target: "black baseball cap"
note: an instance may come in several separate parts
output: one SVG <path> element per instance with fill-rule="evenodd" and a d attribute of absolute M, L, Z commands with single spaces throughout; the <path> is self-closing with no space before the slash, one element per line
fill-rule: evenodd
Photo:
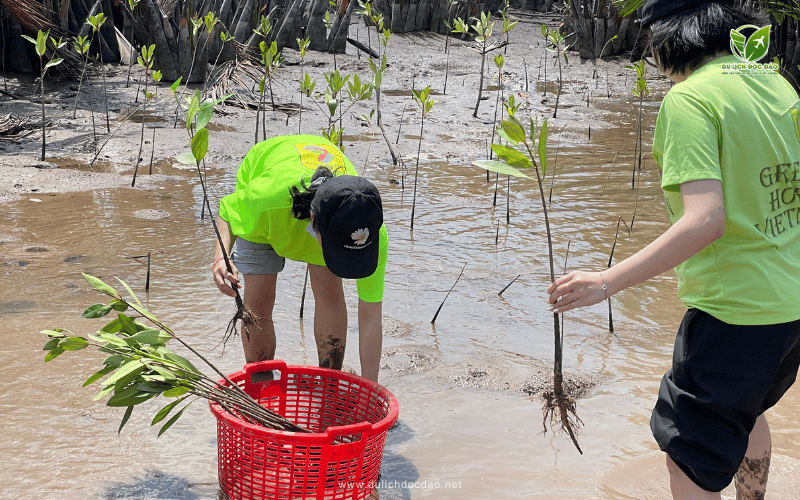
<path fill-rule="evenodd" d="M 361 177 L 349 175 L 342 175 L 328 179 L 319 186 L 311 203 L 311 208 L 320 236 L 325 264 L 333 274 L 341 278 L 354 279 L 364 278 L 373 274 L 377 268 L 379 257 L 379 235 L 383 220 L 382 202 L 377 188 L 369 181 Z"/>

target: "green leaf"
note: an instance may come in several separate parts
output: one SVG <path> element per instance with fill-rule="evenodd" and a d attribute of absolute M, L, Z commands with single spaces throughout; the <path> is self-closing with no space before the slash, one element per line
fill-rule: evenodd
<path fill-rule="evenodd" d="M 479 160 L 472 163 L 474 165 L 487 170 L 501 174 L 531 179 L 531 178 L 517 169 L 499 161 L 493 160 Z"/>
<path fill-rule="evenodd" d="M 133 373 L 134 377 L 139 375 L 144 368 L 144 364 L 139 360 L 130 360 L 122 366 L 110 377 L 103 382 L 103 386 L 108 386 L 115 385 L 118 381 L 123 380 Z"/>
<path fill-rule="evenodd" d="M 63 338 L 67 336 L 63 333 L 67 330 L 61 328 L 57 328 L 53 330 L 44 330 L 40 333 L 45 334 L 51 337 L 56 338 Z"/>
<path fill-rule="evenodd" d="M 123 339 L 114 334 L 102 331 L 99 331 L 98 334 L 102 340 L 114 346 L 122 346 L 126 345 Z"/>
<path fill-rule="evenodd" d="M 45 70 L 58 65 L 63 62 L 63 58 L 55 58 L 47 63 L 45 66 Z"/>
<path fill-rule="evenodd" d="M 165 354 L 165 358 L 181 366 L 190 372 L 200 374 L 199 370 L 193 366 L 191 362 L 181 356 L 171 352 Z"/>
<path fill-rule="evenodd" d="M 59 343 L 62 340 L 59 338 L 51 338 L 44 346 L 42 350 L 49 351 L 57 347 Z"/>
<path fill-rule="evenodd" d="M 173 388 L 173 385 L 168 383 L 156 381 L 146 381 L 137 385 L 137 389 L 142 392 L 146 392 L 151 393 L 160 394 L 164 392 Z"/>
<path fill-rule="evenodd" d="M 82 315 L 85 318 L 97 318 L 105 316 L 112 310 L 113 307 L 102 304 L 93 304 L 84 311 Z"/>
<path fill-rule="evenodd" d="M 547 37 L 549 30 L 545 24 L 542 24 L 541 27 L 541 32 L 543 36 Z"/>
<path fill-rule="evenodd" d="M 84 273 L 82 275 L 96 290 L 116 298 L 119 296 L 118 292 L 113 288 L 106 284 L 101 280 L 97 278 Z"/>
<path fill-rule="evenodd" d="M 547 128 L 547 119 L 545 119 L 542 126 L 540 131 L 538 148 L 539 158 L 542 169 L 542 175 L 544 176 L 547 170 L 547 137 L 548 133 Z"/>
<path fill-rule="evenodd" d="M 122 355 L 118 354 L 114 354 L 104 358 L 106 359 L 102 362 L 106 365 L 111 366 L 116 369 L 121 366 L 124 359 Z"/>
<path fill-rule="evenodd" d="M 147 329 L 137 333 L 130 338 L 135 340 L 141 344 L 164 344 L 172 338 L 167 332 L 155 329 Z"/>
<path fill-rule="evenodd" d="M 182 78 L 182 76 L 181 75 L 170 87 L 170 88 L 172 92 L 176 92 L 178 88 L 180 85 Z"/>
<path fill-rule="evenodd" d="M 200 128 L 192 139 L 191 145 L 192 153 L 197 163 L 197 164 L 201 163 L 207 153 L 208 145 L 208 131 L 204 128 Z"/>
<path fill-rule="evenodd" d="M 106 365 L 101 369 L 91 376 L 84 382 L 83 387 L 85 387 L 92 384 L 107 374 L 115 370 L 118 367 L 111 365 Z"/>
<path fill-rule="evenodd" d="M 55 348 L 49 351 L 45 358 L 45 362 L 48 362 L 54 359 L 64 352 L 66 350 L 60 347 Z"/>
<path fill-rule="evenodd" d="M 85 348 L 89 345 L 88 341 L 84 338 L 80 337 L 68 337 L 61 341 L 60 347 L 67 351 L 75 351 L 80 350 Z"/>
<path fill-rule="evenodd" d="M 44 56 L 46 49 L 46 42 L 49 37 L 49 29 L 46 33 L 39 30 L 35 46 L 36 46 L 36 51 L 39 56 Z"/>
<path fill-rule="evenodd" d="M 200 93 L 198 89 L 190 100 L 186 116 L 186 129 L 191 131 L 192 124 L 196 115 L 199 110 L 200 102 Z"/>
<path fill-rule="evenodd" d="M 138 385 L 134 385 L 127 387 L 123 390 L 115 393 L 106 403 L 106 405 L 111 407 L 132 406 L 148 400 L 158 395 L 157 394 L 138 391 Z"/>
<path fill-rule="evenodd" d="M 122 429 L 129 419 L 132 413 L 134 407 L 129 405 L 123 417 L 118 430 L 118 435 L 120 434 Z"/>
<path fill-rule="evenodd" d="M 189 150 L 180 154 L 175 158 L 178 162 L 184 165 L 191 165 L 193 166 L 197 164 L 193 155 Z"/>
<path fill-rule="evenodd" d="M 509 165 L 516 168 L 528 168 L 532 166 L 531 160 L 523 153 L 511 147 L 498 144 L 491 144 L 492 149 L 498 157 Z"/>
<path fill-rule="evenodd" d="M 192 403 L 190 403 L 185 406 L 176 414 L 172 417 L 170 419 L 159 431 L 158 436 L 159 437 L 177 421 L 186 409 Z"/>
<path fill-rule="evenodd" d="M 188 392 L 190 388 L 183 386 L 179 386 L 168 390 L 163 393 L 163 397 L 178 397 L 182 396 Z"/>
<path fill-rule="evenodd" d="M 135 321 L 128 316 L 124 314 L 120 313 L 118 317 L 121 327 L 119 332 L 129 335 L 133 335 L 139 331 L 136 325 Z"/>
<path fill-rule="evenodd" d="M 206 102 L 201 105 L 197 115 L 196 128 L 201 129 L 205 128 L 210 121 L 213 115 L 213 102 Z"/>
<path fill-rule="evenodd" d="M 179 404 L 187 398 L 181 398 L 172 402 L 161 409 L 154 417 L 150 425 L 155 425 L 161 421 Z"/>
<path fill-rule="evenodd" d="M 129 306 L 125 301 L 121 300 L 113 300 L 109 305 L 113 311 L 123 312 L 126 311 L 129 307 Z"/>
<path fill-rule="evenodd" d="M 525 141 L 525 133 L 523 127 L 516 122 L 512 120 L 503 120 L 501 123 L 501 128 L 505 133 L 506 138 L 509 142 L 518 143 Z"/>
<path fill-rule="evenodd" d="M 114 390 L 114 386 L 113 385 L 105 388 L 100 391 L 93 399 L 93 401 L 96 401 L 104 397 L 110 393 Z"/>

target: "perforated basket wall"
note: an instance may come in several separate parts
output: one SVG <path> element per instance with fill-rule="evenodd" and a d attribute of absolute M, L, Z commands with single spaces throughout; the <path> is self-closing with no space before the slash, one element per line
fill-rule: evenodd
<path fill-rule="evenodd" d="M 243 389 L 263 406 L 312 431 L 312 433 L 294 433 L 274 430 L 250 424 L 211 402 L 210 407 L 217 420 L 219 482 L 222 489 L 232 500 L 249 499 L 325 500 L 364 499 L 374 490 L 378 478 L 387 431 L 398 418 L 398 403 L 392 394 L 381 386 L 364 378 L 334 370 L 303 366 L 287 366 L 283 361 L 269 361 L 246 365 L 243 370 L 230 375 L 229 379 Z M 252 382 L 252 374 L 271 370 L 275 375 L 275 380 L 264 382 Z"/>

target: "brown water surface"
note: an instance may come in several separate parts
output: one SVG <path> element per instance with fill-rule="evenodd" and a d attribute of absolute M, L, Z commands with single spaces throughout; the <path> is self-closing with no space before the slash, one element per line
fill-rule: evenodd
<path fill-rule="evenodd" d="M 427 160 L 420 165 L 413 234 L 409 229 L 412 191 L 389 182 L 398 172 L 383 170 L 373 176 L 382 193 L 387 227 L 391 241 L 384 314 L 403 327 L 383 341 L 385 350 L 402 347 L 428 353 L 429 366 L 403 375 L 385 366 L 380 379 L 400 400 L 401 424 L 389 434 L 383 462 L 381 498 L 481 499 L 494 498 L 588 499 L 667 498 L 664 468 L 647 423 L 661 375 L 670 362 L 672 337 L 683 312 L 671 272 L 612 298 L 615 331 L 610 334 L 605 303 L 565 316 L 565 368 L 570 374 L 599 375 L 604 381 L 577 404 L 584 425 L 580 434 L 582 457 L 563 435 L 543 434 L 541 403 L 518 392 L 460 387 L 457 381 L 467 367 L 489 367 L 502 374 L 502 382 L 513 388 L 552 357 L 552 319 L 545 302 L 548 273 L 545 231 L 538 191 L 529 180 L 501 178 L 494 207 L 495 178 L 470 165 Z M 104 300 L 79 277 L 82 271 L 116 284 L 116 277 L 126 281 L 157 316 L 227 373 L 240 369 L 244 359 L 236 340 L 223 349 L 217 345 L 234 308 L 231 300 L 215 291 L 209 272 L 214 238 L 209 221 L 200 219 L 201 189 L 191 170 L 173 169 L 176 180 L 150 191 L 126 188 L 79 193 L 30 196 L 4 206 L 0 216 L 0 314 L 4 376 L 0 385 L 0 454 L 5 460 L 0 482 L 2 498 L 157 498 L 218 499 L 215 421 L 202 400 L 162 437 L 148 424 L 158 405 L 137 408 L 125 429 L 117 436 L 122 411 L 91 400 L 97 388 L 80 388 L 84 380 L 100 366 L 101 354 L 69 353 L 45 365 L 41 330 L 60 326 L 82 333 L 93 332 L 103 323 L 79 318 L 85 306 Z M 632 233 L 620 230 L 614 256 L 617 261 L 643 247 L 668 227 L 657 173 L 649 157 L 631 189 L 635 110 L 613 102 L 604 104 L 617 122 L 611 130 L 593 132 L 592 139 L 555 134 L 550 139 L 550 172 L 557 172 L 550 205 L 559 275 L 569 243 L 568 269 L 601 269 L 607 265 L 619 216 L 630 225 L 636 210 Z M 305 267 L 289 262 L 279 281 L 275 318 L 279 341 L 278 356 L 294 364 L 314 361 L 312 332 L 313 299 L 307 296 L 305 321 L 298 318 Z M 777 458 L 772 500 L 797 491 L 793 478 L 800 456 L 800 389 L 794 387 L 770 415 Z M 213 201 L 233 190 L 235 174 L 209 168 L 208 177 Z M 358 368 L 356 315 L 352 306 L 346 364 Z M 465 273 L 447 300 L 434 326 L 429 322 L 466 262 Z M 656 105 L 646 108 L 645 137 L 651 137 Z M 151 289 L 144 292 L 147 252 L 152 256 Z M 349 304 L 355 304 L 355 286 L 346 283 Z M 499 297 L 498 292 L 519 274 L 519 279 Z"/>

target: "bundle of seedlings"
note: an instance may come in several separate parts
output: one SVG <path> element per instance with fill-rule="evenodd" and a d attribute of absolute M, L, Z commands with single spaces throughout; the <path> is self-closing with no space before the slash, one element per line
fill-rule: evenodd
<path fill-rule="evenodd" d="M 116 318 L 109 322 L 94 335 L 80 336 L 61 328 L 43 331 L 49 338 L 43 349 L 48 351 L 44 361 L 49 362 L 67 351 L 79 351 L 91 346 L 108 355 L 103 361 L 103 367 L 86 380 L 84 387 L 94 383 L 108 375 L 101 383 L 102 387 L 95 400 L 111 395 L 106 404 L 113 407 L 128 407 L 119 426 L 119 432 L 128 421 L 135 406 L 160 395 L 176 399 L 159 410 L 153 418 L 151 425 L 157 424 L 170 415 L 177 406 L 187 403 L 160 428 L 159 436 L 177 421 L 189 405 L 201 398 L 215 402 L 226 411 L 249 423 L 277 430 L 293 432 L 311 432 L 263 407 L 199 353 L 167 327 L 143 306 L 128 285 L 119 280 L 132 299 L 125 299 L 113 288 L 97 278 L 84 274 L 84 278 L 97 290 L 112 298 L 108 304 L 94 304 L 85 310 L 83 318 L 102 318 L 113 311 L 118 313 Z M 169 349 L 166 344 L 173 338 L 206 364 L 228 384 L 224 386 L 201 372 L 188 360 Z"/>

